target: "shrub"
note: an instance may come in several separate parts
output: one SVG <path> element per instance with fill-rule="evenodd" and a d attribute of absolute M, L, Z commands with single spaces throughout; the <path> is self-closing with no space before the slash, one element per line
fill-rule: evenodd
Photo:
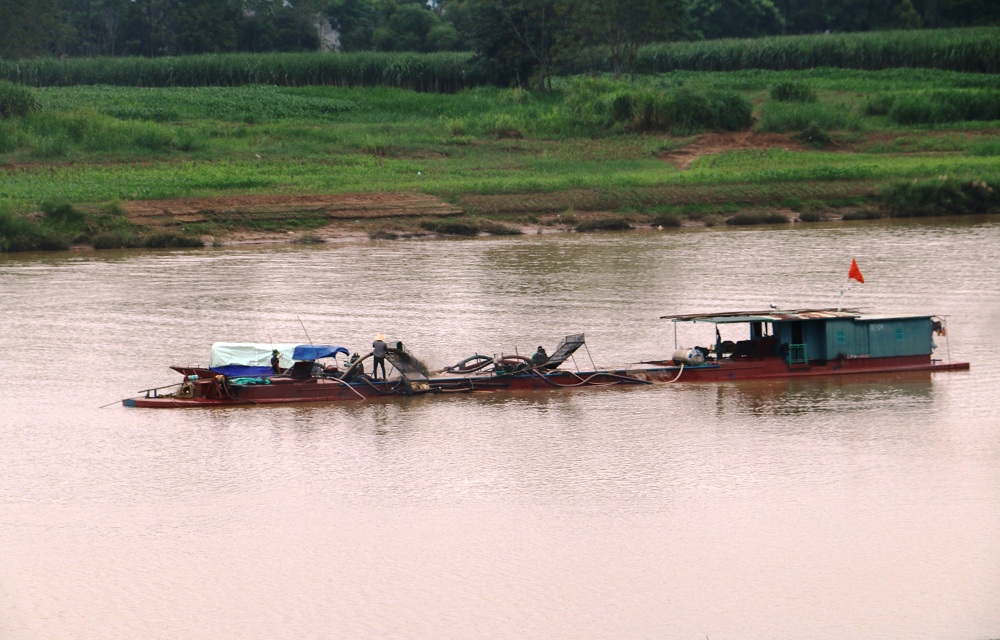
<path fill-rule="evenodd" d="M 814 123 L 809 123 L 809 125 L 801 131 L 793 136 L 794 139 L 807 145 L 819 148 L 829 146 L 832 142 L 831 137 Z"/>
<path fill-rule="evenodd" d="M 748 99 L 741 95 L 733 92 L 714 92 L 707 95 L 709 104 L 714 116 L 714 128 L 726 131 L 736 131 L 748 129 L 753 124 L 752 105 Z"/>
<path fill-rule="evenodd" d="M 967 121 L 987 121 L 1000 119 L 1000 92 L 988 90 L 965 90 L 956 89 L 941 91 L 920 91 L 897 96 L 894 100 L 888 114 L 894 122 L 905 125 L 928 125 Z"/>
<path fill-rule="evenodd" d="M 1000 156 L 1000 140 L 992 138 L 975 142 L 969 146 L 969 153 L 975 156 Z"/>
<path fill-rule="evenodd" d="M 441 220 L 432 220 L 420 222 L 420 227 L 431 232 L 446 235 L 474 236 L 479 234 L 479 227 L 475 224 L 467 221 L 454 219 L 445 219 Z"/>
<path fill-rule="evenodd" d="M 806 212 L 799 213 L 799 220 L 802 222 L 820 222 L 826 220 L 826 216 L 819 212 L 813 211 Z"/>
<path fill-rule="evenodd" d="M 681 220 L 675 213 L 659 213 L 654 216 L 650 222 L 650 226 L 655 227 L 661 226 L 664 227 L 681 227 Z"/>
<path fill-rule="evenodd" d="M 984 213 L 1000 209 L 1000 194 L 984 180 L 960 181 L 943 176 L 936 179 L 909 182 L 893 185 L 884 190 L 881 195 L 881 203 L 892 217 L 912 217 L 975 213 Z"/>
<path fill-rule="evenodd" d="M 142 239 L 136 234 L 128 230 L 120 229 L 110 231 L 100 232 L 93 238 L 92 243 L 94 249 L 101 250 L 131 248 L 137 248 L 143 246 Z"/>
<path fill-rule="evenodd" d="M 630 230 L 633 228 L 629 221 L 620 217 L 602 217 L 584 221 L 577 224 L 575 228 L 577 232 L 606 231 L 611 231 Z"/>
<path fill-rule="evenodd" d="M 893 103 L 888 115 L 896 123 L 905 125 L 924 124 L 931 124 L 953 120 L 957 114 L 946 112 L 941 105 L 937 105 L 926 95 L 907 95 L 898 97 Z"/>
<path fill-rule="evenodd" d="M 790 222 L 788 217 L 783 214 L 774 212 L 770 213 L 756 212 L 744 212 L 731 217 L 726 220 L 727 225 L 741 226 L 746 225 L 775 224 L 782 224 Z"/>
<path fill-rule="evenodd" d="M 782 82 L 773 86 L 770 90 L 770 97 L 775 100 L 785 102 L 817 102 L 817 97 L 814 91 L 810 88 L 802 83 L 790 82 Z"/>
<path fill-rule="evenodd" d="M 143 241 L 142 245 L 147 248 L 197 248 L 204 247 L 204 242 L 199 238 L 191 237 L 169 232 L 163 232 L 148 236 Z"/>
<path fill-rule="evenodd" d="M 84 220 L 84 215 L 69 204 L 64 203 L 46 202 L 41 204 L 41 208 L 44 213 L 44 219 L 53 224 L 70 227 L 77 227 L 83 224 Z"/>
<path fill-rule="evenodd" d="M 491 235 L 520 235 L 524 233 L 521 229 L 490 220 L 482 220 L 479 224 L 479 229 L 484 232 Z"/>
<path fill-rule="evenodd" d="M 840 106 L 823 103 L 797 103 L 767 102 L 761 109 L 761 119 L 757 126 L 761 131 L 780 132 L 801 131 L 812 125 L 827 130 L 855 129 L 860 128 L 860 124 L 856 117 Z"/>
<path fill-rule="evenodd" d="M 17 127 L 0 120 L 0 153 L 6 153 L 14 150 L 19 146 L 21 139 L 21 135 Z"/>
<path fill-rule="evenodd" d="M 674 94 L 670 102 L 671 111 L 673 116 L 670 131 L 676 135 L 683 135 L 697 132 L 709 128 L 713 128 L 715 119 L 708 100 L 706 96 L 698 94 L 686 89 L 681 89 Z"/>
<path fill-rule="evenodd" d="M 664 91 L 622 82 L 587 78 L 573 81 L 569 84 L 563 105 L 564 118 L 595 127 L 640 132 L 670 132 L 675 135 L 684 135 L 712 129 L 739 130 L 748 128 L 752 122 L 752 104 L 738 93 L 724 91 L 701 93 L 685 88 Z"/>
<path fill-rule="evenodd" d="M 873 220 L 880 219 L 884 217 L 882 213 L 878 211 L 866 209 L 845 212 L 842 216 L 842 220 L 846 221 L 867 220 Z"/>
<path fill-rule="evenodd" d="M 869 116 L 883 116 L 888 115 L 894 103 L 894 96 L 887 94 L 878 94 L 868 98 L 865 102 L 862 108 L 864 115 Z"/>
<path fill-rule="evenodd" d="M 488 126 L 488 133 L 502 139 L 505 138 L 520 139 L 524 137 L 524 131 L 522 123 L 512 116 L 505 114 L 501 114 L 496 116 Z"/>
<path fill-rule="evenodd" d="M 22 117 L 41 109 L 41 104 L 32 91 L 25 86 L 0 79 L 0 117 L 7 119 L 14 117 Z"/>
<path fill-rule="evenodd" d="M 68 236 L 56 229 L 46 228 L 34 222 L 26 216 L 14 212 L 4 207 L 0 209 L 0 251 L 19 252 L 41 250 L 67 250 L 71 244 Z"/>

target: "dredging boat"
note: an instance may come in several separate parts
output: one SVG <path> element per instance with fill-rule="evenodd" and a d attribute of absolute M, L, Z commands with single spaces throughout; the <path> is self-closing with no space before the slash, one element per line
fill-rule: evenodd
<path fill-rule="evenodd" d="M 928 315 L 868 315 L 854 309 L 807 309 L 785 310 L 772 308 L 768 310 L 661 316 L 674 324 L 675 351 L 669 360 L 649 360 L 646 364 L 666 367 L 677 372 L 678 380 L 686 382 L 744 380 L 877 373 L 969 370 L 969 363 L 947 361 L 935 357 L 935 336 L 947 337 L 944 317 Z M 715 325 L 714 340 L 710 336 L 706 346 L 677 348 L 678 326 L 685 323 Z M 719 326 L 744 325 L 745 340 L 722 340 Z"/>
<path fill-rule="evenodd" d="M 380 379 L 365 373 L 364 362 L 375 356 L 373 351 L 360 358 L 356 353 L 346 362 L 337 365 L 336 356 L 349 354 L 348 348 L 332 345 L 311 345 L 244 343 L 216 343 L 212 345 L 209 367 L 170 367 L 184 377 L 181 383 L 139 391 L 143 395 L 122 400 L 123 406 L 146 408 L 183 408 L 341 401 L 412 395 L 571 388 L 634 384 L 651 384 L 673 374 L 670 367 L 642 365 L 624 369 L 567 370 L 559 368 L 586 342 L 583 333 L 564 337 L 550 357 L 541 347 L 532 358 L 515 355 L 486 356 L 477 354 L 464 359 L 457 364 L 432 373 L 399 342 L 388 342 L 385 359 L 391 366 L 390 375 Z"/>
<path fill-rule="evenodd" d="M 353 355 L 340 366 L 335 357 L 350 354 L 346 348 L 333 345 L 214 343 L 208 367 L 170 367 L 183 376 L 182 383 L 143 390 L 142 396 L 121 400 L 128 407 L 159 408 L 206 407 L 340 401 L 426 394 L 545 390 L 681 382 L 707 382 L 831 376 L 968 370 L 969 363 L 937 359 L 935 338 L 948 336 L 943 317 L 927 315 L 868 315 L 854 309 L 807 309 L 785 310 L 774 308 L 762 311 L 725 312 L 662 316 L 674 323 L 674 350 L 671 358 L 649 360 L 620 368 L 560 369 L 586 343 L 584 333 L 565 336 L 550 356 L 541 347 L 533 356 L 475 354 L 433 373 L 398 341 L 387 344 L 385 360 L 392 365 L 391 375 L 379 379 L 365 373 L 364 362 L 375 354 Z M 714 325 L 714 337 L 703 346 L 677 347 L 678 326 L 686 323 Z M 732 325 L 744 325 L 745 339 L 722 340 L 720 325 L 730 333 Z"/>
<path fill-rule="evenodd" d="M 397 373 L 393 378 L 375 378 L 364 373 L 364 363 L 373 353 L 360 358 L 356 353 L 341 365 L 337 363 L 336 356 L 350 356 L 350 351 L 343 346 L 245 343 L 216 343 L 211 346 L 209 367 L 171 366 L 184 377 L 182 382 L 140 391 L 142 396 L 123 399 L 122 404 L 127 407 L 156 408 L 182 408 L 339 401 L 410 395 L 429 392 L 426 369 L 399 341 L 387 345 L 385 359 L 391 363 Z"/>

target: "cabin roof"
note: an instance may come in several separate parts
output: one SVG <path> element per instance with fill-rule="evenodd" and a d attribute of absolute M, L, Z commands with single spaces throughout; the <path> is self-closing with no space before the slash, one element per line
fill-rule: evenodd
<path fill-rule="evenodd" d="M 859 318 L 860 312 L 856 309 L 808 309 L 786 310 L 773 308 L 768 310 L 756 311 L 720 312 L 697 314 L 673 315 L 661 316 L 661 319 L 667 319 L 677 322 L 704 322 L 717 324 L 730 323 L 765 322 L 771 322 L 844 318 Z"/>
<path fill-rule="evenodd" d="M 717 324 L 763 322 L 778 322 L 810 320 L 854 319 L 867 321 L 886 320 L 894 320 L 912 318 L 926 318 L 931 316 L 924 314 L 863 314 L 857 309 L 808 309 L 786 310 L 772 308 L 768 310 L 758 311 L 720 312 L 698 314 L 672 315 L 661 316 L 661 319 L 667 319 L 676 322 L 700 322 Z"/>

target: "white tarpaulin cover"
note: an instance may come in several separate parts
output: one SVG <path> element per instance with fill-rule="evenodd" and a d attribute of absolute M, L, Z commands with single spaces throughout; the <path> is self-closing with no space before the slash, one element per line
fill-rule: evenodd
<path fill-rule="evenodd" d="M 272 350 L 277 349 L 280 355 L 280 366 L 285 369 L 293 364 L 292 356 L 299 343 L 281 344 L 259 343 L 236 343 L 218 342 L 212 344 L 209 367 L 213 369 L 233 365 L 265 367 L 270 371 L 270 362 Z"/>

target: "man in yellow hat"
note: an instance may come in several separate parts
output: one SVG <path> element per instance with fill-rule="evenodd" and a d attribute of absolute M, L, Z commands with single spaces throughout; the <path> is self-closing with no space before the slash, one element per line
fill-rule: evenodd
<path fill-rule="evenodd" d="M 380 366 L 382 370 L 382 378 L 386 379 L 386 372 L 384 360 L 386 355 L 387 345 L 385 342 L 385 336 L 380 333 L 376 337 L 373 343 L 373 378 L 377 380 L 378 378 L 377 373 Z"/>

